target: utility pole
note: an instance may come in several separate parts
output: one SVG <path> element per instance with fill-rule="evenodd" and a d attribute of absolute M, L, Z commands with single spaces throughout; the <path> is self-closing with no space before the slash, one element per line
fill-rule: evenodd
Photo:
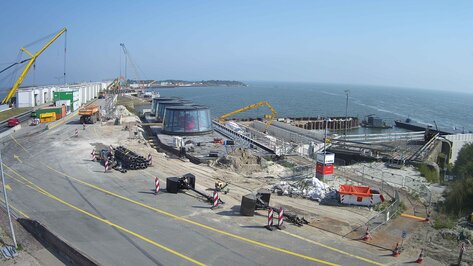
<path fill-rule="evenodd" d="M 349 93 L 350 91 L 348 90 L 343 91 L 345 92 L 346 96 L 346 107 L 345 124 L 344 141 L 344 145 L 346 149 L 346 138 L 347 134 L 348 118 L 348 105 Z"/>
<path fill-rule="evenodd" d="M 9 205 L 8 202 L 7 194 L 3 168 L 3 161 L 1 155 L 1 151 L 0 154 L 0 165 L 1 175 L 3 187 L 4 196 L 7 213 L 9 220 L 9 224 L 14 244 L 15 250 L 17 249 L 17 244 L 15 235 L 12 223 Z"/>

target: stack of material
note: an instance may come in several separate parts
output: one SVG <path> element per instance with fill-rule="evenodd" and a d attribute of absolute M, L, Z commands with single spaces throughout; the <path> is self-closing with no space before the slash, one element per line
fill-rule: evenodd
<path fill-rule="evenodd" d="M 118 147 L 114 149 L 114 154 L 117 161 L 120 162 L 123 168 L 135 170 L 133 169 L 145 169 L 149 166 L 150 162 L 144 157 L 135 153 L 132 151 L 122 146 Z"/>
<path fill-rule="evenodd" d="M 336 198 L 336 189 L 332 188 L 315 177 L 311 179 L 310 178 L 299 181 L 295 181 L 290 183 L 285 181 L 281 181 L 280 183 L 273 186 L 273 191 L 281 195 L 286 195 L 291 197 L 295 196 L 299 196 L 320 202 L 321 201 L 326 198 Z"/>

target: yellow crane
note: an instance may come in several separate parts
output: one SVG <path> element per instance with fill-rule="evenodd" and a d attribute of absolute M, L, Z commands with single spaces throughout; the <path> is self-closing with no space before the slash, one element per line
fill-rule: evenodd
<path fill-rule="evenodd" d="M 29 61 L 20 75 L 12 88 L 1 102 L 3 104 L 10 104 L 10 102 L 25 78 L 28 72 L 35 62 L 38 56 L 46 49 L 58 38 L 64 33 L 67 31 L 67 28 L 63 28 L 50 40 L 38 51 L 34 54 L 33 54 L 25 48 L 23 47 L 20 49 L 31 57 Z"/>
<path fill-rule="evenodd" d="M 247 106 L 233 111 L 229 113 L 223 115 L 218 118 L 218 121 L 223 124 L 225 120 L 226 119 L 231 116 L 236 114 L 250 110 L 256 108 L 264 106 L 266 106 L 270 109 L 271 113 L 264 116 L 266 120 L 266 126 L 265 131 L 268 129 L 272 122 L 277 116 L 277 113 L 275 109 L 266 101 L 260 101 L 260 102 L 253 104 Z"/>

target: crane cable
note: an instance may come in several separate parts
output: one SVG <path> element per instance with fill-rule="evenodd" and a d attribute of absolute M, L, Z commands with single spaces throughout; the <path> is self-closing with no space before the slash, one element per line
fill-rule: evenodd
<path fill-rule="evenodd" d="M 64 86 L 66 83 L 66 60 L 67 44 L 67 31 L 65 32 L 64 45 L 64 66 L 63 70 Z"/>

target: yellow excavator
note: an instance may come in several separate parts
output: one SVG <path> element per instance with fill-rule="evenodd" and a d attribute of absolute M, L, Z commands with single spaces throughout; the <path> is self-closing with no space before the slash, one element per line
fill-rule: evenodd
<path fill-rule="evenodd" d="M 11 104 L 11 101 L 20 86 L 25 78 L 30 69 L 34 64 L 39 55 L 45 50 L 58 38 L 64 33 L 67 32 L 67 28 L 63 28 L 58 32 L 54 35 L 54 37 L 50 40 L 38 51 L 34 54 L 33 54 L 25 48 L 23 46 L 20 50 L 26 53 L 31 57 L 26 65 L 24 69 L 16 81 L 14 85 L 10 90 L 1 103 L 4 104 Z"/>
<path fill-rule="evenodd" d="M 266 106 L 270 109 L 271 113 L 272 114 L 268 114 L 264 115 L 264 119 L 266 120 L 266 124 L 265 131 L 268 129 L 272 122 L 277 116 L 277 113 L 275 109 L 266 101 L 260 101 L 260 102 L 253 104 L 247 106 L 233 111 L 229 113 L 223 115 L 218 118 L 219 123 L 223 124 L 225 120 L 226 119 L 231 116 L 236 114 L 250 110 L 256 108 L 264 106 Z"/>

